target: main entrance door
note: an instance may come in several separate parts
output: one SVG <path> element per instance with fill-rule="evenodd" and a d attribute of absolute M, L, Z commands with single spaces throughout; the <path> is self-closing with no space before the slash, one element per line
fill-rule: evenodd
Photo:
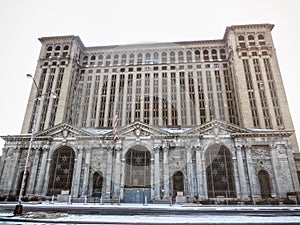
<path fill-rule="evenodd" d="M 151 158 L 150 153 L 147 149 L 142 146 L 137 146 L 130 149 L 126 154 L 126 163 L 125 182 L 124 197 L 123 201 L 127 203 L 144 203 L 146 198 L 149 202 L 151 198 L 151 166 L 150 162 Z"/>

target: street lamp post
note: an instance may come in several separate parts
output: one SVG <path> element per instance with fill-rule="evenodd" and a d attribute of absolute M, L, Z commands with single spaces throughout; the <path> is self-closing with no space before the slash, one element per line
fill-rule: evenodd
<path fill-rule="evenodd" d="M 45 94 L 42 95 L 39 90 L 39 89 L 35 80 L 31 74 L 26 74 L 27 77 L 33 80 L 33 82 L 36 88 L 38 93 L 34 100 L 34 116 L 31 130 L 31 134 L 26 158 L 24 171 L 23 175 L 22 180 L 20 191 L 18 199 L 18 206 L 17 204 L 14 211 L 14 215 L 18 215 L 22 214 L 23 210 L 22 199 L 25 189 L 25 185 L 27 177 L 28 165 L 29 162 L 32 145 L 35 133 L 36 122 L 38 113 L 39 105 L 41 98 L 41 97 L 45 95 Z M 55 99 L 57 97 L 56 94 L 51 92 L 51 93 Z"/>

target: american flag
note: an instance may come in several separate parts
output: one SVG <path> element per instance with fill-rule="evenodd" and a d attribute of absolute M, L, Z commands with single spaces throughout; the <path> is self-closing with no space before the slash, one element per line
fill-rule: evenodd
<path fill-rule="evenodd" d="M 114 142 L 118 141 L 117 140 L 117 131 L 118 119 L 118 115 L 116 114 L 114 119 L 113 126 L 113 134 Z"/>

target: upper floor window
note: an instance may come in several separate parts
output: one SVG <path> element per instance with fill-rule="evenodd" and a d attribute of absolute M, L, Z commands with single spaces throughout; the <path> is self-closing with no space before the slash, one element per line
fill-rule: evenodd
<path fill-rule="evenodd" d="M 216 49 L 214 49 L 211 51 L 212 57 L 213 60 L 217 60 L 217 53 Z"/>
<path fill-rule="evenodd" d="M 167 63 L 167 54 L 168 53 L 164 52 L 162 54 L 162 63 Z"/>
<path fill-rule="evenodd" d="M 250 46 L 255 46 L 255 40 L 253 35 L 249 35 L 248 37 L 248 41 Z"/>
<path fill-rule="evenodd" d="M 199 62 L 201 57 L 200 56 L 200 52 L 201 51 L 197 50 L 195 52 L 195 57 L 196 61 L 198 61 Z"/>
<path fill-rule="evenodd" d="M 208 50 L 204 50 L 203 52 L 204 60 L 208 61 L 209 59 L 209 54 Z"/>
<path fill-rule="evenodd" d="M 178 58 L 179 62 L 183 62 L 184 60 L 183 53 L 184 52 L 180 51 L 178 53 Z"/>
<path fill-rule="evenodd" d="M 226 59 L 226 54 L 225 49 L 221 49 L 220 52 L 221 59 L 224 59 L 222 60 Z"/>
<path fill-rule="evenodd" d="M 191 51 L 187 51 L 186 53 L 187 57 L 187 62 L 192 62 L 192 52 Z"/>
<path fill-rule="evenodd" d="M 170 63 L 175 63 L 175 53 L 176 52 L 172 51 L 170 53 Z"/>
<path fill-rule="evenodd" d="M 259 36 L 258 34 L 258 39 L 259 45 L 265 45 L 265 39 L 263 35 L 261 33 Z"/>
<path fill-rule="evenodd" d="M 246 47 L 245 40 L 244 36 L 241 35 L 238 37 L 239 45 L 241 48 L 245 48 Z"/>

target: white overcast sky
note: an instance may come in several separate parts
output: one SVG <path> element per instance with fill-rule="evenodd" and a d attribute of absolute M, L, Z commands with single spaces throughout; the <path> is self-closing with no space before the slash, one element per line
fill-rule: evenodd
<path fill-rule="evenodd" d="M 0 135 L 9 135 L 20 134 L 26 106 L 32 81 L 24 76 L 28 73 L 34 74 L 41 45 L 38 39 L 39 37 L 63 35 L 79 35 L 85 46 L 93 46 L 121 44 L 129 44 L 139 42 L 159 42 L 222 39 L 227 26 L 244 24 L 263 23 L 271 23 L 275 25 L 272 33 L 274 42 L 296 132 L 300 136 L 300 124 L 299 87 L 297 83 L 299 79 L 300 27 L 300 0 L 253 0 L 249 1 L 237 0 L 186 0 L 182 1 L 174 0 L 153 0 L 149 1 L 139 0 L 80 0 L 1 0 L 0 5 L 0 90 Z M 0 145 L 0 150 L 4 143 L 1 138 Z"/>

